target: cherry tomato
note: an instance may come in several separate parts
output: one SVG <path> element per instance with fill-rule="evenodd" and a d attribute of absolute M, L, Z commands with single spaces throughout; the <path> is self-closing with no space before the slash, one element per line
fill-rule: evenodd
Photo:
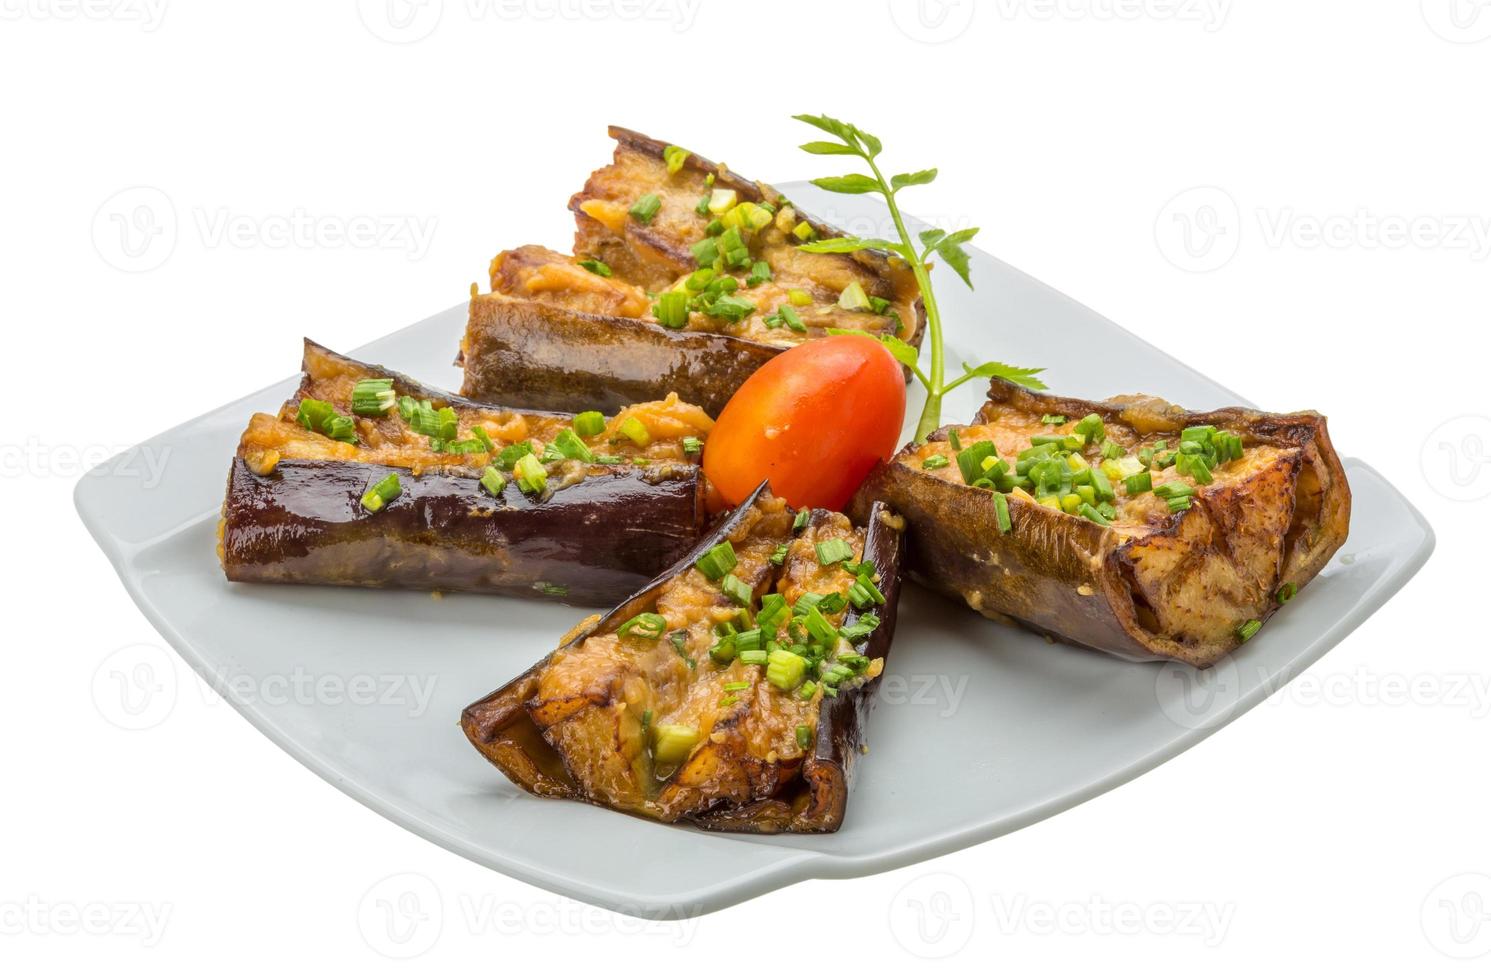
<path fill-rule="evenodd" d="M 906 404 L 906 385 L 900 365 L 880 342 L 863 335 L 839 335 L 808 341 L 771 359 L 741 386 L 726 405 L 705 442 L 704 472 L 730 506 L 741 503 L 764 479 L 770 481 L 772 491 L 797 508 L 818 507 L 841 510 L 877 461 L 890 458 L 898 446 Z"/>

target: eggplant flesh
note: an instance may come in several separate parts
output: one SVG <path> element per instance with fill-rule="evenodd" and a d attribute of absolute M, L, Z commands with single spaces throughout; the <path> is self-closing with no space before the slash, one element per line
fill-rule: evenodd
<path fill-rule="evenodd" d="M 803 215 L 770 186 L 753 182 L 690 152 L 672 174 L 665 160 L 666 143 L 612 126 L 617 145 L 613 163 L 596 171 L 569 203 L 577 224 L 573 257 L 532 245 L 501 252 L 490 264 L 490 293 L 473 294 L 459 361 L 465 368 L 462 392 L 469 397 L 560 410 L 611 409 L 670 390 L 716 415 L 739 385 L 767 360 L 802 342 L 837 328 L 893 335 L 918 347 L 926 323 L 913 273 L 904 262 L 877 251 L 816 256 L 799 250 L 798 226 L 806 223 L 815 237 L 839 237 L 843 232 Z M 701 290 L 684 286 L 700 262 L 691 247 L 707 238 L 718 213 L 699 214 L 698 202 L 718 191 L 737 204 L 771 206 L 770 223 L 743 234 L 751 261 L 719 270 L 717 279 L 734 282 L 733 300 L 751 304 L 751 311 L 734 320 L 710 312 L 714 304 L 700 300 L 680 330 L 660 325 L 649 293 L 684 290 L 694 297 Z M 885 307 L 846 309 L 839 297 L 854 284 Z M 638 199 L 651 194 L 658 196 L 659 210 L 645 223 L 628 212 Z M 772 275 L 762 282 L 752 278 L 756 262 L 766 262 Z M 580 266 L 579 260 L 601 260 L 608 275 Z M 784 306 L 791 309 L 791 322 L 778 318 Z"/>
<path fill-rule="evenodd" d="M 884 501 L 904 516 L 910 529 L 909 575 L 988 617 L 1021 625 L 1058 639 L 1135 660 L 1172 660 L 1208 668 L 1235 648 L 1317 575 L 1348 536 L 1352 495 L 1322 415 L 1311 412 L 1273 414 L 1236 407 L 1196 414 L 1147 396 L 1123 396 L 1103 403 L 1048 396 L 997 379 L 973 425 L 943 428 L 875 469 L 852 501 L 851 515 Z M 933 458 L 955 459 L 958 447 L 988 439 L 1011 467 L 1034 436 L 1067 434 L 1088 415 L 1098 415 L 1124 464 L 1162 439 L 1174 451 L 1185 428 L 1212 426 L 1240 437 L 1243 454 L 1216 467 L 1205 484 L 1168 468 L 1151 470 L 1151 485 L 1189 484 L 1192 506 L 1176 512 L 1158 495 L 1116 485 L 1115 516 L 1108 526 L 1039 502 L 1021 488 L 1005 494 L 1011 528 L 1000 534 L 995 492 L 968 485 L 958 465 Z M 1101 465 L 1095 446 L 1086 451 L 1091 463 Z"/>
<path fill-rule="evenodd" d="M 306 340 L 301 387 L 276 415 L 258 414 L 249 423 L 232 464 L 219 529 L 219 558 L 229 581 L 310 584 L 473 592 L 544 597 L 577 604 L 606 605 L 634 591 L 689 550 L 707 527 L 703 476 L 684 447 L 683 437 L 704 438 L 711 423 L 705 413 L 674 398 L 629 408 L 587 440 L 596 454 L 615 454 L 620 463 L 564 459 L 545 462 L 546 489 L 525 493 L 509 471 L 497 496 L 479 482 L 502 448 L 527 440 L 536 456 L 574 420 L 563 414 L 516 411 L 454 397 L 376 365 L 360 363 Z M 494 446 L 491 452 L 454 452 L 411 430 L 396 407 L 380 418 L 355 416 L 355 442 L 339 441 L 299 424 L 299 406 L 306 398 L 325 402 L 351 417 L 351 392 L 360 379 L 391 378 L 395 393 L 455 412 L 460 442 L 481 426 Z M 401 492 L 374 512 L 363 503 L 364 491 L 390 474 L 397 476 Z M 630 418 L 654 436 L 645 448 L 618 433 Z"/>
<path fill-rule="evenodd" d="M 461 725 L 475 747 L 518 786 L 538 796 L 582 801 L 664 823 L 687 822 L 708 830 L 759 833 L 835 831 L 844 818 L 856 758 L 864 751 L 865 726 L 894 632 L 902 549 L 901 522 L 885 506 L 874 507 L 868 527 L 856 528 L 841 514 L 813 510 L 795 532 L 793 511 L 761 488 L 678 564 L 606 615 L 583 622 L 548 658 L 464 711 Z M 805 596 L 843 595 L 863 567 L 819 563 L 818 543 L 845 542 L 853 553 L 850 563 L 869 562 L 878 594 L 862 609 L 851 602 L 824 617 L 855 638 L 841 640 L 834 656 L 859 668 L 829 696 L 820 677 L 807 695 L 796 681 L 783 688 L 767 678 L 772 668 L 745 662 L 739 652 L 718 655 L 720 624 L 737 620 L 743 609 L 694 564 L 720 542 L 731 541 L 738 562 L 731 572 L 752 591 L 754 612 L 766 594 L 782 595 L 789 611 Z M 655 638 L 627 630 L 643 614 L 661 615 L 666 625 Z M 769 559 L 784 544 L 788 550 L 779 568 Z M 790 626 L 779 625 L 781 642 L 790 642 Z"/>

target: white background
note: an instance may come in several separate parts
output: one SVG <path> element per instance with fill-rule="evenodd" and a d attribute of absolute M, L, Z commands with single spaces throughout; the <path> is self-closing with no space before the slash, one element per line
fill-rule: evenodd
<path fill-rule="evenodd" d="M 853 962 L 955 973 L 1251 976 L 1367 967 L 1384 975 L 1485 976 L 1491 954 L 1491 847 L 1487 841 L 1486 500 L 1491 491 L 1491 422 L 1485 378 L 1491 259 L 1490 9 L 1472 0 L 1301 3 L 1296 0 L 1028 0 L 824 3 L 657 0 L 365 3 L 0 0 L 1 314 L 9 406 L 2 414 L 7 672 L 0 696 L 6 791 L 0 813 L 0 969 L 8 975 L 393 975 L 463 969 L 676 975 L 703 970 L 814 970 Z M 122 448 L 291 372 L 303 333 L 345 350 L 459 302 L 500 246 L 568 242 L 567 197 L 610 151 L 603 126 L 614 121 L 684 144 L 767 180 L 799 179 L 832 169 L 794 149 L 810 132 L 787 117 L 801 111 L 840 114 L 882 136 L 891 167 L 941 167 L 939 181 L 904 197 L 911 212 L 981 225 L 976 244 L 1086 303 L 1263 406 L 1327 411 L 1338 448 L 1385 471 L 1439 529 L 1439 550 L 1419 579 L 1291 688 L 1156 772 L 1041 825 L 930 863 L 863 880 L 810 882 L 690 923 L 646 923 L 589 909 L 474 866 L 384 821 L 301 768 L 186 675 L 160 723 L 134 732 L 93 680 L 116 650 L 163 643 L 133 607 L 72 512 L 79 457 Z M 410 944 L 390 942 L 375 905 L 410 888 L 423 902 Z M 346 241 L 363 218 L 400 233 L 393 243 Z M 325 219 L 309 239 L 280 235 L 296 214 Z M 1028 327 L 990 322 L 985 356 L 998 357 L 1000 333 Z"/>

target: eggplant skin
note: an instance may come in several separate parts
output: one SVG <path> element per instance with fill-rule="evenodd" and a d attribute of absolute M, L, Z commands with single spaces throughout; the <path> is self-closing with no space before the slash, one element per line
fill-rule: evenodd
<path fill-rule="evenodd" d="M 325 584 L 548 597 L 579 605 L 603 605 L 640 587 L 655 569 L 667 567 L 692 546 L 704 522 L 703 485 L 697 466 L 622 468 L 594 475 L 534 501 L 509 481 L 499 501 L 480 489 L 476 473 L 426 472 L 415 478 L 401 472 L 402 493 L 377 513 L 367 512 L 359 502 L 366 487 L 390 471 L 389 467 L 338 461 L 282 460 L 268 476 L 256 475 L 244 460 L 235 458 L 229 478 L 221 535 L 221 560 L 228 579 L 239 582 Z"/>
<path fill-rule="evenodd" d="M 684 818 L 705 830 L 744 833 L 823 833 L 837 831 L 844 820 L 854 769 L 879 681 L 878 675 L 860 686 L 823 701 L 818 718 L 816 743 L 782 793 L 743 803 L 723 803 Z M 475 748 L 517 785 L 538 797 L 584 801 L 607 808 L 605 801 L 589 797 L 580 790 L 582 783 L 567 767 L 564 757 L 550 744 L 528 709 L 552 654 L 515 679 L 462 711 L 461 727 Z M 855 650 L 870 659 L 888 657 L 894 632 L 904 550 L 903 522 L 882 505 L 872 507 L 864 547 L 864 559 L 875 563 L 885 604 L 870 610 L 880 617 L 880 625 Z M 765 484 L 673 567 L 604 616 L 588 618 L 566 637 L 559 650 L 577 648 L 593 635 L 610 631 L 650 607 L 664 584 L 686 571 L 699 557 L 730 534 L 745 513 L 765 491 Z M 860 614 L 850 611 L 845 623 L 852 623 Z"/>
<path fill-rule="evenodd" d="M 607 413 L 672 392 L 716 417 L 734 392 L 752 373 L 785 349 L 723 334 L 668 330 L 651 321 L 573 311 L 549 304 L 490 293 L 473 296 L 461 358 L 465 373 L 461 395 L 476 400 L 554 411 L 598 410 Z"/>
<path fill-rule="evenodd" d="M 850 515 L 865 513 L 874 502 L 887 502 L 906 518 L 910 532 L 909 574 L 916 580 L 990 618 L 1019 624 L 1057 639 L 1135 660 L 1174 660 L 1202 668 L 1213 665 L 1242 642 L 1235 628 L 1250 619 L 1265 621 L 1280 607 L 1275 594 L 1285 582 L 1303 589 L 1345 541 L 1349 529 L 1351 493 L 1322 416 L 1312 412 L 1278 415 L 1236 407 L 1195 414 L 1145 397 L 1096 402 L 1044 395 L 995 379 L 978 422 L 996 420 L 1003 411 L 1080 418 L 1092 413 L 1159 438 L 1189 426 L 1210 424 L 1239 434 L 1246 444 L 1283 448 L 1276 461 L 1238 482 L 1198 488 L 1197 504 L 1157 526 L 1110 528 L 1047 508 L 1014 494 L 1007 496 L 1013 527 L 1008 535 L 997 532 L 992 493 L 937 477 L 908 461 L 913 446 L 873 470 L 851 504 Z"/>

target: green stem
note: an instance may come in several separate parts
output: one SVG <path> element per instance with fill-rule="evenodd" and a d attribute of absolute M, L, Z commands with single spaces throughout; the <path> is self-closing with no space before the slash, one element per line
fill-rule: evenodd
<path fill-rule="evenodd" d="M 891 216 L 905 249 L 904 257 L 910 265 L 918 286 L 926 314 L 930 340 L 930 369 L 924 381 L 927 388 L 927 396 L 913 436 L 917 442 L 923 441 L 940 423 L 942 398 L 944 393 L 944 357 L 940 315 L 925 263 L 916 259 L 917 252 L 895 200 L 895 194 L 871 157 L 866 153 L 865 158 L 881 188 Z"/>

